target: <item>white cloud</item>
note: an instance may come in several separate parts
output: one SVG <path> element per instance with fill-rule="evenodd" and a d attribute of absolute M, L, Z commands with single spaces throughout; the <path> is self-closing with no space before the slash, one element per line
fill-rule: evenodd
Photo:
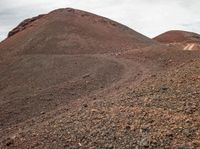
<path fill-rule="evenodd" d="M 200 1 L 194 0 L 136 0 L 72 0 L 36 0 L 32 1 L 22 0 L 0 0 L 0 40 L 6 37 L 7 34 L 10 29 L 15 27 L 19 22 L 25 19 L 42 13 L 46 13 L 52 10 L 59 8 L 70 7 L 84 10 L 98 14 L 109 18 L 119 22 L 128 26 L 139 32 L 150 37 L 155 36 L 165 31 L 175 29 L 185 30 L 192 31 L 200 33 L 199 23 L 200 21 Z"/>

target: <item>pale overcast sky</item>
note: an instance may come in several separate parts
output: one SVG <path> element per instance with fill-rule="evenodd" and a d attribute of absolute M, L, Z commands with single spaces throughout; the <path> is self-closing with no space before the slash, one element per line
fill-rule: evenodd
<path fill-rule="evenodd" d="M 27 0 L 0 0 L 0 41 L 6 38 L 8 32 L 18 24 L 25 19 L 31 17 L 44 13 L 48 13 L 48 12 L 58 8 L 64 8 L 69 7 L 83 10 L 91 12 L 114 20 L 126 25 L 135 30 L 149 37 L 153 37 L 159 34 L 168 30 L 173 30 L 175 29 L 191 31 L 195 32 L 200 33 L 200 0 L 35 0 L 31 1 Z"/>

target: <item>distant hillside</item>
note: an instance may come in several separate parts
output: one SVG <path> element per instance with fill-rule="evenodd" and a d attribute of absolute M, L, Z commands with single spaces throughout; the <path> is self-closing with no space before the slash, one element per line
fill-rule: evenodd
<path fill-rule="evenodd" d="M 48 14 L 44 15 L 40 15 L 26 20 L 21 23 L 14 29 L 9 33 L 7 39 L 1 43 L 0 47 L 1 53 L 4 53 L 6 48 L 6 53 L 31 54 L 82 54 L 101 53 L 118 52 L 123 51 L 128 49 L 132 49 L 141 47 L 145 47 L 156 43 L 156 42 L 127 27 L 116 22 L 100 16 L 89 13 L 84 11 L 68 8 L 66 9 L 60 9 L 53 11 Z"/>
<path fill-rule="evenodd" d="M 184 50 L 200 50 L 200 35 L 196 33 L 183 31 L 173 30 L 175 31 L 169 31 L 162 34 L 154 38 L 154 40 L 155 40 L 162 43 L 166 44 L 170 44 L 173 45 L 178 46 L 179 49 L 180 47 Z"/>
<path fill-rule="evenodd" d="M 173 30 L 175 31 L 169 31 L 159 35 L 153 39 L 159 42 L 166 43 L 170 43 L 185 42 L 191 43 L 192 42 L 200 42 L 200 35 L 196 33 L 189 32 L 183 31 Z"/>

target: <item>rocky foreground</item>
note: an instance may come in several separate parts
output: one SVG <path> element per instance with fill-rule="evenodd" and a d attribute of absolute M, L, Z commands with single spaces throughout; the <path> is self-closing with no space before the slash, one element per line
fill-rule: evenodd
<path fill-rule="evenodd" d="M 88 149 L 105 148 L 110 149 L 153 148 L 164 148 L 187 149 L 200 147 L 200 52 L 196 50 L 185 50 L 180 46 L 159 43 L 115 22 L 89 13 L 71 9 L 59 9 L 25 24 L 23 29 L 17 31 L 0 44 L 1 55 L 0 68 L 0 148 L 46 148 L 50 149 L 61 148 L 73 149 L 78 148 Z M 78 20 L 85 23 L 78 25 Z M 60 31 L 57 27 L 63 27 Z"/>

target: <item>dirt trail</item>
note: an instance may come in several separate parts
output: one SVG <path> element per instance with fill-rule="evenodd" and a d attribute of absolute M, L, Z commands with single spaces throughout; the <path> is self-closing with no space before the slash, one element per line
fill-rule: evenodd
<path fill-rule="evenodd" d="M 5 139 L 16 135 L 24 131 L 26 131 L 35 128 L 35 129 L 40 126 L 47 123 L 53 119 L 57 118 L 68 112 L 72 109 L 77 109 L 83 106 L 83 105 L 87 105 L 92 101 L 98 97 L 105 98 L 110 95 L 114 94 L 122 87 L 127 83 L 128 85 L 129 81 L 131 81 L 136 84 L 137 84 L 142 80 L 144 79 L 147 74 L 148 70 L 145 66 L 131 60 L 127 60 L 122 58 L 117 58 L 113 56 L 100 54 L 97 54 L 93 55 L 76 55 L 74 56 L 87 57 L 91 57 L 95 59 L 101 60 L 103 63 L 106 62 L 104 65 L 108 65 L 108 62 L 114 63 L 119 66 L 120 70 L 122 68 L 123 72 L 116 74 L 114 74 L 114 76 L 118 76 L 118 79 L 102 88 L 96 90 L 91 92 L 85 96 L 78 97 L 77 99 L 74 99 L 66 104 L 66 105 L 56 107 L 53 109 L 44 113 L 42 113 L 39 115 L 33 116 L 33 117 L 16 124 L 12 125 L 9 127 L 5 129 L 5 128 L 0 130 L 1 137 L 1 141 Z M 110 70 L 106 70 L 106 72 L 112 76 L 114 72 L 110 72 L 111 68 Z M 55 86 L 51 86 L 51 87 L 44 90 L 48 90 L 47 91 L 52 89 L 50 88 L 55 88 Z M 43 90 L 39 93 L 37 93 L 42 95 L 43 94 L 40 94 L 45 91 Z M 37 98 L 40 96 L 36 95 L 34 96 Z M 59 84 L 56 86 L 60 86 Z M 3 114 L 2 117 L 4 117 Z M 7 134 L 7 136 L 4 135 Z M 33 98 L 35 97 L 30 97 Z"/>
<path fill-rule="evenodd" d="M 96 82 L 90 87 L 99 86 L 93 90 L 88 90 L 81 96 L 77 96 L 68 102 L 64 104 L 63 103 L 58 106 L 49 108 L 47 111 L 23 120 L 19 123 L 11 125 L 7 128 L 0 130 L 0 148 L 13 148 L 15 147 L 26 148 L 119 148 L 127 147 L 128 148 L 161 148 L 177 148 L 182 146 L 190 148 L 198 147 L 200 129 L 199 124 L 199 92 L 199 77 L 194 77 L 199 75 L 199 61 L 198 57 L 194 58 L 195 53 L 182 53 L 179 51 L 167 51 L 162 55 L 156 52 L 149 56 L 149 54 L 134 50 L 122 53 L 78 55 L 71 56 L 87 59 L 91 66 L 96 60 L 95 66 L 83 73 L 79 73 L 72 79 L 81 82 L 76 87 L 83 83 L 82 80 L 96 78 Z M 68 83 L 61 83 L 41 91 L 41 94 L 35 96 L 34 100 L 41 96 L 45 96 L 44 92 L 52 92 L 56 95 L 52 98 L 56 98 L 60 88 L 56 89 L 59 86 L 65 87 Z M 63 96 L 66 100 L 69 96 Z M 156 59 L 158 54 L 160 59 Z M 81 90 L 85 90 L 86 85 Z"/>

